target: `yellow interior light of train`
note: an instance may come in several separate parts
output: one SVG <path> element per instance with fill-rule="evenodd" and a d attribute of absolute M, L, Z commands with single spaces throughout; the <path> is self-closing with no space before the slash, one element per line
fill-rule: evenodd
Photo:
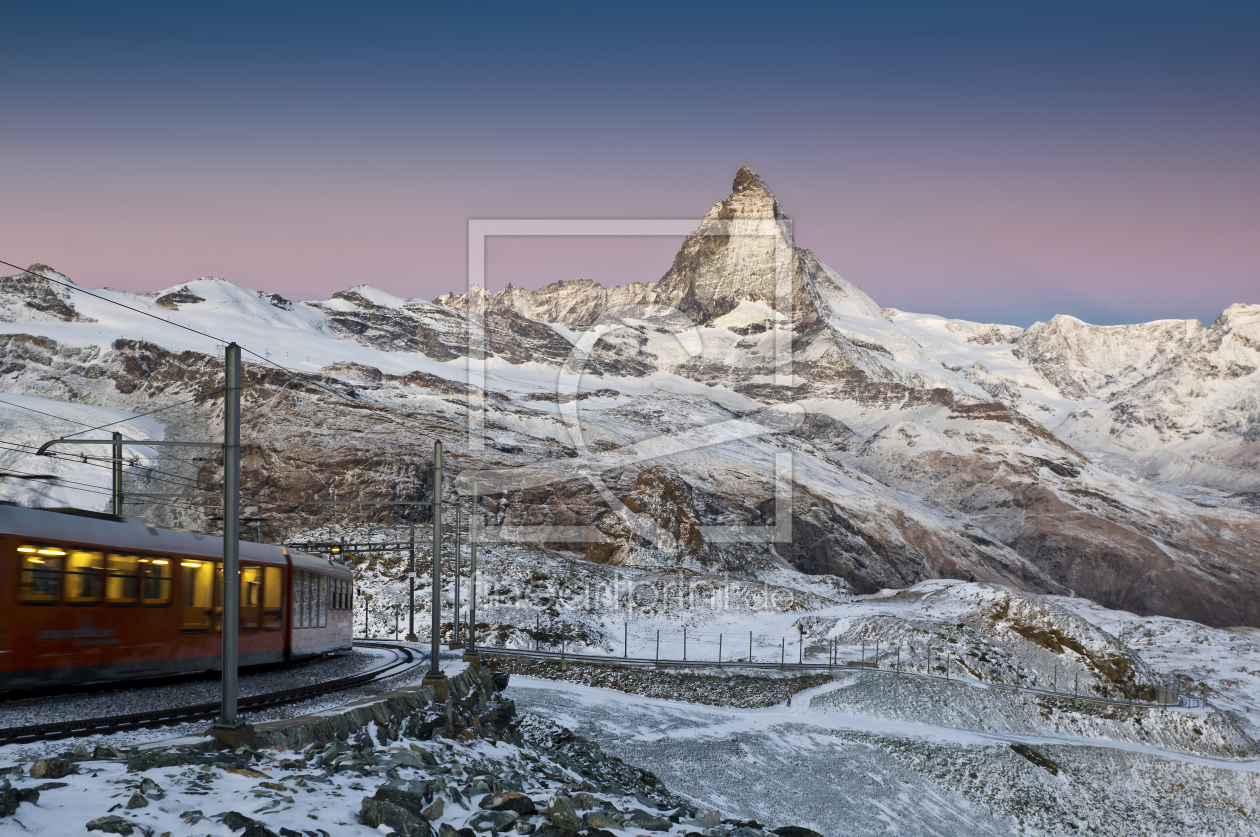
<path fill-rule="evenodd" d="M 37 552 L 37 548 L 32 546 L 17 546 L 17 552 L 22 553 L 32 554 Z"/>
<path fill-rule="evenodd" d="M 170 562 L 164 559 L 152 559 L 152 563 L 156 565 L 166 565 Z"/>
<path fill-rule="evenodd" d="M 59 548 L 51 547 L 43 548 L 38 550 L 38 554 L 52 556 L 63 556 L 67 553 Z"/>
<path fill-rule="evenodd" d="M 182 567 L 190 567 L 194 568 L 202 566 L 200 562 L 185 561 L 180 563 Z"/>
<path fill-rule="evenodd" d="M 46 562 L 41 558 L 37 558 L 34 557 L 27 559 L 28 563 L 35 564 L 42 564 Z"/>

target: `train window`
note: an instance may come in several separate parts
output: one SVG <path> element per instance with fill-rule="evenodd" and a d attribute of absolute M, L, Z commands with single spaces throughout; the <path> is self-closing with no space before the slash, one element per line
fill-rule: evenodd
<path fill-rule="evenodd" d="M 262 568 L 254 565 L 245 565 L 240 568 L 240 603 L 239 618 L 241 630 L 257 630 L 261 627 L 262 615 L 262 585 L 263 581 Z"/>
<path fill-rule="evenodd" d="M 283 606 L 283 570 L 278 567 L 265 567 L 264 572 L 264 583 L 263 587 L 264 607 L 262 626 L 264 630 L 278 630 L 282 628 Z"/>
<path fill-rule="evenodd" d="M 214 591 L 215 566 L 212 561 L 182 560 L 180 564 L 181 602 L 182 607 L 181 628 L 186 631 L 207 631 L 211 629 L 215 598 Z"/>
<path fill-rule="evenodd" d="M 142 603 L 146 605 L 166 605 L 170 603 L 172 594 L 171 569 L 171 559 L 160 557 L 148 557 L 140 560 L 139 564 L 140 582 L 140 595 Z"/>
<path fill-rule="evenodd" d="M 315 575 L 316 589 L 316 603 L 318 623 L 318 627 L 327 627 L 327 622 L 326 577 L 321 575 Z"/>
<path fill-rule="evenodd" d="M 66 557 L 66 592 L 65 601 L 80 604 L 97 604 L 103 595 L 105 561 L 102 552 L 72 549 Z"/>
<path fill-rule="evenodd" d="M 138 596 L 138 573 L 139 559 L 137 555 L 111 554 L 108 556 L 105 585 L 105 601 L 111 604 L 133 604 Z"/>
<path fill-rule="evenodd" d="M 25 603 L 55 603 L 61 599 L 61 570 L 66 552 L 58 547 L 31 545 L 19 545 L 17 550 L 21 557 L 21 569 L 19 587 L 19 600 Z"/>

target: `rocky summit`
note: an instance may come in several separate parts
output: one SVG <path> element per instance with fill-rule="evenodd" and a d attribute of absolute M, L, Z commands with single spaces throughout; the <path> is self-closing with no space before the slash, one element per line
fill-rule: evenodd
<path fill-rule="evenodd" d="M 1216 626 L 1260 623 L 1260 439 L 1260 305 L 1234 304 L 1208 327 L 1191 320 L 1099 328 L 1064 315 L 1026 329 L 888 310 L 794 243 L 790 218 L 764 182 L 747 166 L 737 173 L 732 192 L 703 218 L 659 280 L 606 289 L 589 280 L 563 281 L 538 290 L 452 293 L 430 302 L 393 297 L 362 284 L 322 302 L 292 302 L 209 277 L 145 295 L 85 290 L 45 265 L 0 281 L 0 372 L 10 405 L 3 408 L 6 468 L 33 470 L 21 446 L 166 407 L 127 426 L 134 438 L 214 439 L 221 419 L 221 347 L 179 326 L 246 346 L 243 493 L 262 502 L 268 538 L 293 536 L 316 525 L 301 501 L 422 499 L 428 495 L 432 439 L 442 439 L 451 474 L 480 477 L 488 537 L 536 543 L 591 562 L 759 578 L 788 570 L 843 577 L 859 594 L 949 577 L 1090 599 L 1110 608 L 1188 618 Z M 128 494 L 171 492 L 174 479 L 214 487 L 216 463 L 140 449 L 125 471 Z M 2 489 L 18 501 L 104 507 L 105 496 L 74 492 L 71 484 L 108 486 L 108 472 L 75 459 L 48 464 L 67 481 L 59 486 L 10 481 Z M 160 523 L 206 527 L 202 513 L 166 503 L 128 507 Z M 352 520 L 383 519 L 392 512 L 364 505 L 342 507 Z M 67 409 L 47 410 L 52 403 L 82 405 L 76 427 Z M 448 481 L 447 492 L 467 491 L 466 479 Z"/>

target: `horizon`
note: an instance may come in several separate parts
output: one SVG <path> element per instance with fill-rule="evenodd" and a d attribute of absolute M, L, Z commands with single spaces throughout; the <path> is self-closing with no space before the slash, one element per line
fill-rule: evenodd
<path fill-rule="evenodd" d="M 0 161 L 6 199 L 0 206 L 5 261 L 49 264 L 87 286 L 149 292 L 211 275 L 285 297 L 324 297 L 362 282 L 397 296 L 427 299 L 466 287 L 467 221 L 474 218 L 693 218 L 727 196 L 734 171 L 747 163 L 769 183 L 794 223 L 796 242 L 888 308 L 1024 326 L 1063 313 L 1101 326 L 1176 318 L 1209 322 L 1230 304 L 1260 302 L 1260 159 L 1259 8 L 1244 3 L 972 4 L 947 10 L 921 1 L 858 9 L 801 6 L 769 16 L 752 5 L 728 4 L 720 17 L 689 9 L 494 8 L 484 19 L 387 3 L 353 15 L 333 4 L 178 9 L 145 2 L 104 9 L 88 4 L 14 10 L 4 101 L 18 118 Z M 487 247 L 488 286 L 535 287 L 588 277 L 606 286 L 660 280 L 681 240 L 500 240 Z"/>

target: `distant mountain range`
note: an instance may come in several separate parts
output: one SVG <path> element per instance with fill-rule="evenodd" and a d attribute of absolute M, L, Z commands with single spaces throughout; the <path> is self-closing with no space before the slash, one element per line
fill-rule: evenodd
<path fill-rule="evenodd" d="M 505 537 L 528 526 L 552 526 L 549 546 L 615 565 L 672 565 L 749 576 L 792 569 L 843 576 L 861 593 L 936 577 L 965 578 L 1090 598 L 1108 607 L 1185 617 L 1216 626 L 1260 622 L 1260 305 L 1232 305 L 1210 327 L 1186 320 L 1098 328 L 1064 315 L 1025 329 L 888 310 L 794 244 L 787 215 L 758 175 L 744 167 L 729 196 L 706 214 L 660 282 L 604 288 L 588 280 L 558 282 L 540 290 L 446 295 L 431 302 L 398 299 L 362 284 L 323 302 L 292 302 L 208 278 L 149 295 L 92 291 L 162 318 L 158 321 L 28 273 L 0 280 L 0 371 L 8 393 L 144 412 L 187 398 L 194 403 L 156 415 L 170 437 L 211 439 L 218 433 L 220 370 L 215 340 L 176 328 L 174 322 L 245 345 L 277 364 L 247 363 L 245 493 L 263 499 L 273 528 L 303 525 L 292 507 L 307 499 L 393 499 L 424 494 L 432 438 L 443 439 L 451 471 L 553 468 L 551 478 L 502 482 L 482 506 Z M 0 404 L 7 442 L 71 431 Z M 141 464 L 212 484 L 216 465 L 165 456 Z M 165 522 L 197 523 L 198 515 L 156 505 L 145 512 Z M 790 497 L 775 495 L 775 467 L 790 455 Z M 163 490 L 140 467 L 129 469 L 132 490 Z M 767 530 L 791 517 L 790 543 L 748 534 Z M 75 480 L 101 482 L 99 471 L 64 462 Z M 484 353 L 486 379 L 469 379 L 469 357 Z M 0 464 L 20 468 L 24 454 L 0 452 Z M 384 513 L 362 505 L 350 510 L 359 519 Z M 67 282 L 51 268 L 34 266 L 34 273 Z M 479 429 L 470 446 L 469 407 Z"/>

